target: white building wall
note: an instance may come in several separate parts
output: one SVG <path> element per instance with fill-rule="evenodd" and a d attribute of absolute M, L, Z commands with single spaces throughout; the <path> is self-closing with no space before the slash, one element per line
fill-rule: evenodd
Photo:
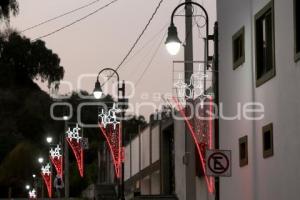
<path fill-rule="evenodd" d="M 132 141 L 131 145 L 132 145 L 131 149 L 132 161 L 131 165 L 132 169 L 131 167 L 132 172 L 131 176 L 133 176 L 139 172 L 140 159 L 139 161 L 140 158 L 139 153 L 140 149 L 139 151 L 139 137 L 137 137 Z"/>
<path fill-rule="evenodd" d="M 154 163 L 160 159 L 160 142 L 159 135 L 160 131 L 159 129 L 160 127 L 158 125 L 154 127 L 153 126 L 151 135 L 152 139 L 152 149 L 151 147 L 152 151 L 152 163 Z"/>
<path fill-rule="evenodd" d="M 185 200 L 186 198 L 186 178 L 185 176 L 186 172 L 186 168 L 183 162 L 183 158 L 185 154 L 185 125 L 183 120 L 174 120 L 174 131 L 175 161 L 175 192 L 179 200 Z"/>
<path fill-rule="evenodd" d="M 124 166 L 125 170 L 124 175 L 125 180 L 129 179 L 131 176 L 130 171 L 131 165 L 131 164 L 130 160 L 131 162 L 130 155 L 131 157 L 130 152 L 131 154 L 130 149 L 131 151 L 130 147 L 130 143 L 129 145 L 125 146 L 125 160 L 124 164 L 125 162 Z"/>
<path fill-rule="evenodd" d="M 141 170 L 149 166 L 150 164 L 150 129 L 148 126 L 141 134 Z"/>
<path fill-rule="evenodd" d="M 221 200 L 237 199 L 250 200 L 266 200 L 299 199 L 298 188 L 300 184 L 300 161 L 297 154 L 300 150 L 300 136 L 299 132 L 300 126 L 299 119 L 300 115 L 299 96 L 298 92 L 300 85 L 300 64 L 294 62 L 294 51 L 293 0 L 275 0 L 274 4 L 275 22 L 275 60 L 276 76 L 259 87 L 255 88 L 255 68 L 254 15 L 270 1 L 266 0 L 227 0 L 225 1 L 217 1 L 217 11 L 219 26 L 219 40 L 220 100 L 224 105 L 225 115 L 235 115 L 237 103 L 244 103 L 250 101 L 255 101 L 263 103 L 265 110 L 265 115 L 264 119 L 257 121 L 253 121 L 244 119 L 231 121 L 225 120 L 220 120 L 220 149 L 232 149 L 232 177 L 228 178 L 221 178 Z M 232 68 L 232 35 L 239 30 L 243 26 L 245 26 L 245 63 L 234 71 Z M 263 159 L 262 142 L 262 127 L 271 122 L 273 122 L 274 154 L 271 158 Z M 239 167 L 239 159 L 238 138 L 248 134 L 249 165 L 243 167 Z"/>
<path fill-rule="evenodd" d="M 157 171 L 153 173 L 152 172 L 151 179 L 151 194 L 154 195 L 159 195 L 161 191 L 160 188 L 160 172 L 159 170 Z"/>

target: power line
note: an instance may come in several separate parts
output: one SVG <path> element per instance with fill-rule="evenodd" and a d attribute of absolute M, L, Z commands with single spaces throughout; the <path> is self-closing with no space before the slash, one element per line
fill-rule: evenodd
<path fill-rule="evenodd" d="M 34 41 L 37 40 L 50 36 L 56 33 L 73 25 L 80 22 L 81 21 L 93 15 L 107 7 L 114 3 L 118 1 L 119 0 L 114 0 L 109 3 L 103 6 L 88 14 L 76 20 L 71 23 L 64 26 L 49 33 L 39 37 L 35 39 L 34 40 Z"/>
<path fill-rule="evenodd" d="M 152 21 L 157 12 L 161 5 L 164 0 L 160 0 L 159 4 L 158 5 L 155 9 L 155 10 L 149 20 L 144 28 L 132 46 L 126 55 L 122 60 L 115 70 L 117 71 L 126 60 L 133 50 L 145 32 Z"/>
<path fill-rule="evenodd" d="M 136 81 L 135 86 L 136 88 L 137 86 L 142 79 L 145 74 L 151 65 L 158 52 L 159 49 L 165 37 L 166 33 L 165 33 L 162 38 L 159 44 L 155 50 L 154 53 L 151 58 L 149 62 L 144 70 L 141 75 L 139 79 Z"/>
<path fill-rule="evenodd" d="M 33 26 L 31 26 L 21 31 L 21 33 L 25 32 L 29 30 L 31 30 L 45 24 L 60 18 L 65 16 L 71 14 L 80 10 L 88 7 L 99 2 L 101 0 L 96 0 L 87 4 L 72 10 L 57 16 L 41 22 Z"/>
<path fill-rule="evenodd" d="M 115 71 L 116 70 L 117 72 L 124 63 L 132 52 L 134 48 L 135 48 L 139 41 L 142 37 L 152 21 L 157 12 L 161 5 L 164 0 L 160 0 L 160 1 L 154 11 L 147 23 L 143 30 L 142 31 L 139 35 L 138 37 L 131 47 L 128 52 L 117 67 L 116 67 Z M 110 76 L 109 76 L 107 80 L 101 85 L 102 87 L 111 79 L 112 75 Z"/>
<path fill-rule="evenodd" d="M 167 22 L 155 35 L 146 42 L 145 43 L 140 49 L 138 49 L 129 59 L 128 58 L 126 62 L 124 62 L 124 66 L 125 65 L 131 61 L 134 57 L 141 53 L 142 50 L 146 47 L 162 33 L 166 28 L 168 24 Z"/>
<path fill-rule="evenodd" d="M 164 31 L 169 24 L 170 22 L 168 21 L 153 37 L 146 42 L 145 43 L 141 48 L 137 51 L 128 59 L 127 60 L 127 61 L 122 64 L 125 65 L 131 61 L 129 60 L 131 60 L 140 53 L 141 53 L 141 51 L 153 41 L 157 37 Z M 180 4 L 182 1 L 183 0 L 178 0 L 180 1 L 176 4 Z M 178 12 L 180 13 L 185 9 L 181 10 Z"/>

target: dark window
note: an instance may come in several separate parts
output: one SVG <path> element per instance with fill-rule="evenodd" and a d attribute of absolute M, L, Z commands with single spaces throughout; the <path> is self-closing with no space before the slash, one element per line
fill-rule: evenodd
<path fill-rule="evenodd" d="M 269 124 L 263 127 L 263 157 L 265 158 L 269 157 L 273 155 L 273 124 L 271 124 L 273 123 Z"/>
<path fill-rule="evenodd" d="M 259 86 L 270 79 L 275 76 L 275 72 L 274 49 L 274 43 L 273 10 L 272 2 L 256 14 L 255 18 L 255 22 L 256 50 L 256 86 Z"/>
<path fill-rule="evenodd" d="M 300 59 L 300 10 L 299 12 L 300 8 L 300 1 L 298 0 L 294 0 L 294 15 L 295 31 L 295 59 L 296 61 Z"/>
<path fill-rule="evenodd" d="M 239 139 L 239 155 L 240 167 L 242 167 L 246 165 L 248 165 L 248 138 L 249 137 L 245 136 Z"/>
<path fill-rule="evenodd" d="M 233 35 L 232 39 L 233 43 L 232 42 L 233 50 L 233 69 L 235 69 L 243 63 L 244 63 L 245 59 L 245 52 L 244 31 L 244 27 L 242 27 L 238 32 Z"/>

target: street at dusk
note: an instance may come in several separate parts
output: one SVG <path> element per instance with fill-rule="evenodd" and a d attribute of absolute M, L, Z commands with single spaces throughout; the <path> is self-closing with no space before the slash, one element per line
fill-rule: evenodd
<path fill-rule="evenodd" d="M 300 105 L 298 91 L 300 84 L 300 0 L 43 0 L 0 0 L 0 200 L 208 200 L 276 200 L 299 199 L 300 163 L 298 153 L 300 149 Z"/>

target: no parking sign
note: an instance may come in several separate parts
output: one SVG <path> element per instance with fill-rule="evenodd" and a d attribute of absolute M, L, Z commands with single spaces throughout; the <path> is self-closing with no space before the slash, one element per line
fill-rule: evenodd
<path fill-rule="evenodd" d="M 217 177 L 221 176 L 226 177 L 230 177 L 231 175 L 231 151 L 229 150 L 207 150 L 206 153 L 206 174 L 209 176 L 213 176 Z"/>

